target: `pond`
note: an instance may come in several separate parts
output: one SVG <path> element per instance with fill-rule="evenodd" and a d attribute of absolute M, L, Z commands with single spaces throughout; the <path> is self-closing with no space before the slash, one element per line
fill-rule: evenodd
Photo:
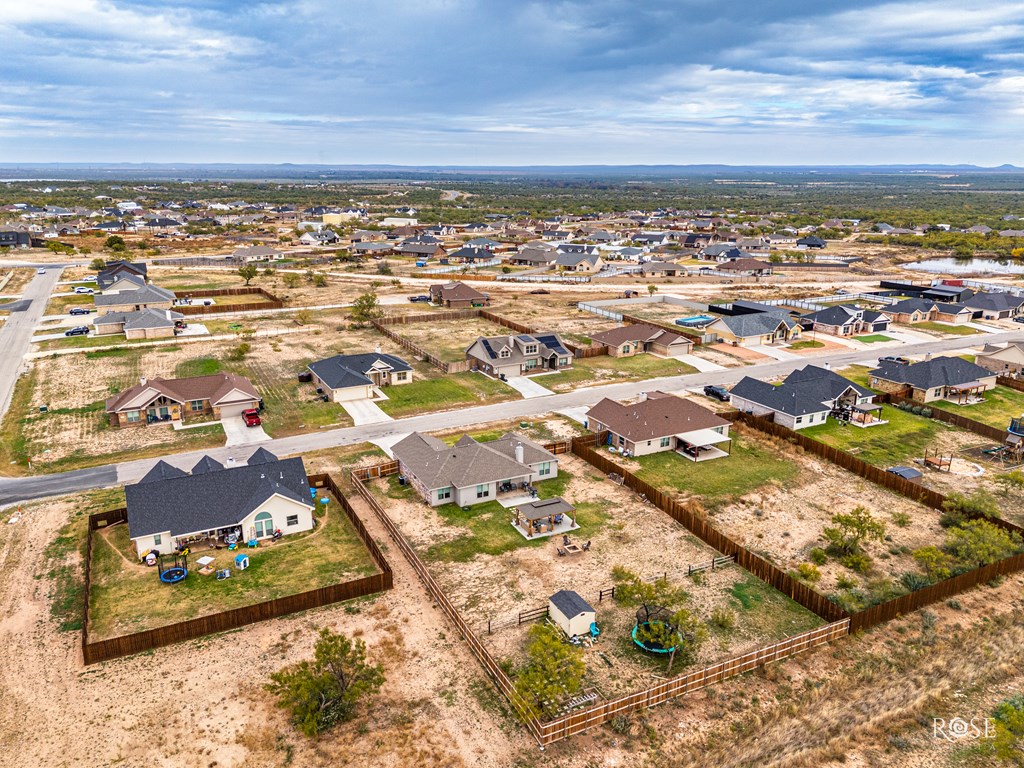
<path fill-rule="evenodd" d="M 1024 275 L 1024 263 L 983 258 L 975 258 L 959 259 L 950 257 L 925 260 L 905 265 L 905 269 L 933 273 L 962 274 Z"/>

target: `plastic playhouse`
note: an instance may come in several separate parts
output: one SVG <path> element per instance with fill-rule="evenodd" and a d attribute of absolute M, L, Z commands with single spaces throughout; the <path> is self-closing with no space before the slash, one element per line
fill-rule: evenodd
<path fill-rule="evenodd" d="M 247 569 L 250 564 L 250 560 L 248 554 L 239 553 L 235 556 L 234 561 L 235 568 L 240 571 Z"/>

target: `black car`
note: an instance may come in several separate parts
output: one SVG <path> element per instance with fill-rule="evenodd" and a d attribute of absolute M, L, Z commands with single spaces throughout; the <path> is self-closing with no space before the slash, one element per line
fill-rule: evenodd
<path fill-rule="evenodd" d="M 904 365 L 908 365 L 912 362 L 910 360 L 904 357 L 898 356 L 885 356 L 879 358 L 879 364 L 886 362 L 890 362 L 899 364 Z"/>
<path fill-rule="evenodd" d="M 90 329 L 86 326 L 77 326 L 66 331 L 64 335 L 69 337 L 71 336 L 88 335 Z"/>
<path fill-rule="evenodd" d="M 1020 316 L 1013 318 L 1014 322 L 1020 323 L 1024 323 L 1024 316 Z"/>
<path fill-rule="evenodd" d="M 730 399 L 730 392 L 723 387 L 715 385 L 706 385 L 703 390 L 705 395 L 719 400 L 723 402 L 728 402 Z"/>
<path fill-rule="evenodd" d="M 408 297 L 410 302 L 417 303 L 430 303 L 430 295 L 418 295 Z"/>
<path fill-rule="evenodd" d="M 69 314 L 73 316 L 84 315 L 90 314 L 90 310 L 86 308 L 82 307 L 74 307 L 69 310 Z"/>

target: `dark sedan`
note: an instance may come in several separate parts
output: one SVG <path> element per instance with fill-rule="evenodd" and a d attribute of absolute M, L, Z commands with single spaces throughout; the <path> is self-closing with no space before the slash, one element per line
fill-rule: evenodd
<path fill-rule="evenodd" d="M 69 337 L 73 336 L 86 335 L 91 331 L 87 326 L 77 326 L 65 331 L 64 335 Z"/>

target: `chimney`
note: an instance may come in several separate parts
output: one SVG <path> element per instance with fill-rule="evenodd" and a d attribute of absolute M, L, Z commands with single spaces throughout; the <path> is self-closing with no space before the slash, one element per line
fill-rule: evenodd
<path fill-rule="evenodd" d="M 926 353 L 924 359 L 925 361 L 929 361 L 932 359 L 932 355 L 929 351 L 929 353 Z"/>
<path fill-rule="evenodd" d="M 517 442 L 515 446 L 515 460 L 520 464 L 524 463 L 524 450 L 523 446 L 521 442 Z"/>
<path fill-rule="evenodd" d="M 825 370 L 831 370 L 831 363 L 826 361 L 827 362 L 824 362 L 823 366 Z"/>
<path fill-rule="evenodd" d="M 380 343 L 377 343 L 375 347 L 375 353 L 380 354 L 382 353 L 382 348 Z"/>
<path fill-rule="evenodd" d="M 640 392 L 638 402 L 644 402 L 648 400 L 648 396 L 646 392 L 644 391 L 645 392 Z"/>
<path fill-rule="evenodd" d="M 148 381 L 146 377 L 140 377 L 140 385 L 142 386 L 146 386 Z"/>

